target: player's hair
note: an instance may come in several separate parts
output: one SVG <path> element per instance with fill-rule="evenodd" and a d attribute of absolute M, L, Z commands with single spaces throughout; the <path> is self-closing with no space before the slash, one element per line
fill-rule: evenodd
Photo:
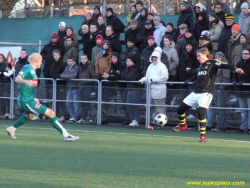
<path fill-rule="evenodd" d="M 197 50 L 197 54 L 198 52 L 204 55 L 206 55 L 209 60 L 213 59 L 213 54 L 211 54 L 209 50 L 207 49 L 209 48 L 204 47 L 202 48 Z"/>
<path fill-rule="evenodd" d="M 5 54 L 0 53 L 0 56 L 2 56 L 3 60 L 6 61 L 6 59 L 4 55 Z"/>
<path fill-rule="evenodd" d="M 54 55 L 54 53 L 58 53 L 60 56 L 61 54 L 60 50 L 56 49 L 52 51 L 52 55 Z"/>
<path fill-rule="evenodd" d="M 165 34 L 164 39 L 167 39 L 172 42 L 172 37 L 170 35 L 166 35 Z"/>
<path fill-rule="evenodd" d="M 110 27 L 113 32 L 114 30 L 112 25 L 107 25 L 106 28 L 109 27 Z"/>

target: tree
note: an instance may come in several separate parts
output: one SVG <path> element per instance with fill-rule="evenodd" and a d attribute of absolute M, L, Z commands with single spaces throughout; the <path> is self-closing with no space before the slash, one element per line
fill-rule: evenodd
<path fill-rule="evenodd" d="M 13 9 L 14 5 L 19 1 L 17 0 L 0 0 L 0 9 L 2 12 L 2 18 L 8 18 L 8 17 Z"/>

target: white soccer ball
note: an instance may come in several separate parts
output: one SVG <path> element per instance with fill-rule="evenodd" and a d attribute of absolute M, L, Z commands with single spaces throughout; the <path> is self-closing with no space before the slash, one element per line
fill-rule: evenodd
<path fill-rule="evenodd" d="M 163 126 L 167 124 L 168 119 L 166 115 L 164 114 L 157 114 L 155 117 L 155 121 L 158 126 Z"/>

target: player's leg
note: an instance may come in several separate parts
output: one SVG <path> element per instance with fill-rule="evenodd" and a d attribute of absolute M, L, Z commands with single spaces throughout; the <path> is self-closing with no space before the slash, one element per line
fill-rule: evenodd
<path fill-rule="evenodd" d="M 200 126 L 200 142 L 205 142 L 206 140 L 205 133 L 206 135 L 206 121 L 205 114 L 207 109 L 203 107 L 199 107 L 198 111 L 198 115 Z"/>
<path fill-rule="evenodd" d="M 54 111 L 48 108 L 47 108 L 45 112 L 44 111 L 44 115 L 50 119 L 50 122 L 52 126 L 60 132 L 63 136 L 65 141 L 75 141 L 79 139 L 79 137 L 77 136 L 70 135 L 60 122 L 58 120 Z"/>
<path fill-rule="evenodd" d="M 178 108 L 177 111 L 178 116 L 179 120 L 179 125 L 178 125 L 172 129 L 175 133 L 176 132 L 180 130 L 187 129 L 186 117 L 185 112 L 192 107 L 186 104 L 187 103 L 182 102 Z"/>

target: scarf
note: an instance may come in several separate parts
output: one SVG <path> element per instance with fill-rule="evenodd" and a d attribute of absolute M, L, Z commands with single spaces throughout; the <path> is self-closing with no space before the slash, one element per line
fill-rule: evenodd
<path fill-rule="evenodd" d="M 101 57 L 107 57 L 108 55 L 108 50 L 101 49 L 100 53 Z"/>

